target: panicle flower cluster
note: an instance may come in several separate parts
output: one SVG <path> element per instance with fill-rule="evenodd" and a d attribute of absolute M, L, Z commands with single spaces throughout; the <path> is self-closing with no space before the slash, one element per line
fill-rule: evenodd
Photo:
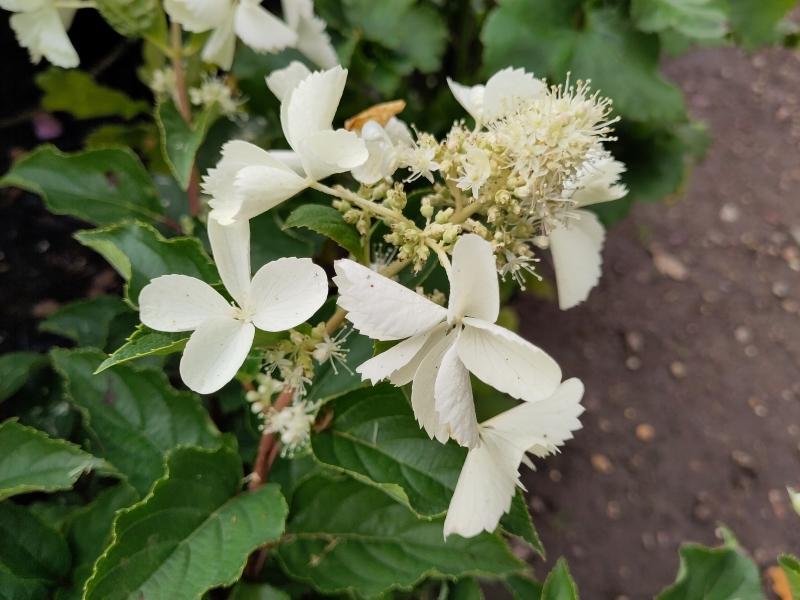
<path fill-rule="evenodd" d="M 204 77 L 200 86 L 189 88 L 188 92 L 190 100 L 192 104 L 206 109 L 216 106 L 222 115 L 231 116 L 236 115 L 239 111 L 242 103 L 241 99 L 236 97 L 230 87 L 221 78 L 215 77 Z"/>

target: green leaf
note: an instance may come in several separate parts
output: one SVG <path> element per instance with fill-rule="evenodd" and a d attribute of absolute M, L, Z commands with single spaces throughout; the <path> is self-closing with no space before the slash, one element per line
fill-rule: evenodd
<path fill-rule="evenodd" d="M 259 584 L 243 582 L 240 582 L 233 590 L 227 600 L 290 600 L 290 595 L 283 591 L 264 583 Z"/>
<path fill-rule="evenodd" d="M 693 544 L 685 544 L 680 549 L 680 566 L 676 582 L 657 595 L 656 600 L 692 600 L 699 598 L 706 600 L 763 600 L 759 570 L 752 560 L 743 554 L 733 539 L 729 538 L 723 547 L 711 548 Z"/>
<path fill-rule="evenodd" d="M 181 351 L 188 340 L 190 332 L 178 332 L 174 333 L 154 331 L 143 325 L 139 325 L 123 345 L 106 358 L 97 368 L 96 373 L 100 373 L 113 366 L 148 356 L 155 356 L 166 355 Z"/>
<path fill-rule="evenodd" d="M 79 512 L 72 516 L 67 525 L 67 541 L 73 556 L 72 588 L 60 590 L 57 600 L 65 600 L 69 598 L 81 599 L 84 585 L 92 573 L 93 565 L 111 540 L 113 520 L 118 511 L 133 504 L 138 498 L 136 491 L 124 481 L 105 490 Z"/>
<path fill-rule="evenodd" d="M 45 110 L 53 112 L 59 111 L 68 113 L 79 119 L 86 119 L 117 116 L 127 120 L 137 115 L 148 111 L 149 103 L 133 99 L 123 92 L 97 83 L 90 74 L 76 69 L 66 70 L 51 67 L 35 76 L 36 85 L 45 93 L 40 103 Z"/>
<path fill-rule="evenodd" d="M 14 395 L 18 390 L 22 388 L 32 373 L 44 366 L 47 362 L 46 356 L 32 352 L 16 352 L 0 355 L 0 403 Z"/>
<path fill-rule="evenodd" d="M 533 550 L 543 558 L 545 558 L 545 549 L 533 524 L 523 492 L 519 489 L 517 489 L 511 505 L 510 511 L 502 517 L 500 524 L 504 531 L 517 537 L 526 543 Z"/>
<path fill-rule="evenodd" d="M 352 475 L 367 483 L 378 486 L 412 508 L 416 513 L 424 515 L 438 515 L 446 510 L 465 457 L 465 450 L 454 444 L 443 445 L 429 438 L 420 428 L 402 391 L 387 383 L 345 394 L 331 402 L 334 418 L 329 428 L 312 438 L 313 451 L 318 460 L 324 464 Z"/>
<path fill-rule="evenodd" d="M 139 160 L 130 150 L 119 148 L 95 149 L 73 154 L 66 154 L 49 145 L 45 145 L 22 157 L 0 181 L 1 186 L 15 186 L 39 194 L 51 212 L 70 215 L 94 224 L 103 225 L 126 219 L 141 219 L 151 223 L 162 220 L 162 208 L 157 198 L 148 174 Z"/>
<path fill-rule="evenodd" d="M 220 435 L 208 416 L 196 395 L 177 391 L 171 387 L 163 373 L 159 370 L 119 365 L 94 376 L 95 370 L 104 357 L 102 353 L 86 349 L 73 350 L 53 349 L 51 355 L 54 366 L 64 379 L 66 396 L 82 413 L 85 424 L 97 444 L 96 453 L 106 459 L 118 469 L 141 495 L 146 494 L 153 482 L 163 475 L 164 456 L 170 451 L 180 446 L 217 447 L 221 441 Z"/>
<path fill-rule="evenodd" d="M 779 27 L 782 20 L 796 4 L 796 0 L 727 0 L 729 6 L 731 26 L 736 37 L 746 48 L 751 49 L 776 42 L 780 34 Z"/>
<path fill-rule="evenodd" d="M 443 519 L 420 519 L 409 509 L 378 489 L 348 478 L 321 475 L 306 479 L 293 494 L 286 539 L 278 548 L 278 557 L 288 575 L 309 582 L 321 592 L 329 594 L 349 592 L 369 597 L 375 596 L 391 589 L 409 589 L 424 577 L 439 576 L 454 578 L 470 575 L 493 578 L 520 571 L 524 566 L 510 551 L 498 536 L 485 533 L 468 539 L 453 535 L 445 542 L 443 538 Z"/>
<path fill-rule="evenodd" d="M 44 524 L 28 510 L 9 501 L 0 503 L 0 594 L 4 600 L 36 600 L 49 597 L 49 592 L 67 575 L 70 564 L 70 555 L 66 542 L 58 532 Z"/>
<path fill-rule="evenodd" d="M 793 596 L 795 598 L 800 598 L 800 561 L 795 556 L 784 554 L 779 557 L 778 561 L 786 576 Z"/>
<path fill-rule="evenodd" d="M 576 28 L 581 19 L 574 0 L 507 0 L 493 10 L 484 27 L 482 37 L 485 46 L 484 59 L 488 68 L 493 71 L 510 65 L 528 68 L 539 76 L 550 75 L 554 80 L 562 81 L 570 71 L 572 79 L 591 79 L 593 89 L 612 99 L 616 110 L 626 119 L 640 121 L 676 122 L 687 119 L 681 91 L 658 73 L 659 45 L 657 36 L 639 32 L 614 8 L 585 8 L 581 30 Z"/>
<path fill-rule="evenodd" d="M 290 215 L 284 224 L 285 228 L 303 227 L 312 230 L 333 240 L 356 257 L 362 257 L 364 252 L 361 242 L 361 237 L 354 227 L 346 222 L 340 212 L 332 207 L 318 204 L 305 204 L 295 209 Z"/>
<path fill-rule="evenodd" d="M 164 19 L 158 0 L 96 0 L 97 9 L 103 17 L 117 32 L 126 37 L 136 37 L 157 26 L 159 18 Z"/>
<path fill-rule="evenodd" d="M 344 0 L 343 7 L 347 20 L 357 30 L 353 34 L 376 43 L 394 52 L 411 67 L 402 70 L 406 72 L 416 68 L 423 72 L 432 72 L 438 69 L 446 46 L 448 35 L 447 28 L 439 13 L 431 7 L 418 4 L 413 0 L 395 0 L 391 2 L 375 2 L 371 0 Z"/>
<path fill-rule="evenodd" d="M 131 312 L 130 307 L 120 298 L 116 296 L 100 296 L 73 302 L 62 307 L 38 325 L 40 330 L 59 335 L 72 340 L 80 346 L 104 347 L 108 339 L 112 323 L 116 317 Z"/>
<path fill-rule="evenodd" d="M 183 190 L 188 189 L 197 153 L 204 140 L 209 129 L 220 115 L 215 106 L 202 111 L 194 115 L 194 121 L 192 125 L 186 123 L 172 100 L 159 103 L 156 108 L 155 117 L 161 136 L 161 145 L 164 158 L 173 174 Z"/>
<path fill-rule="evenodd" d="M 319 400 L 326 402 L 345 393 L 361 388 L 363 384 L 360 376 L 355 371 L 356 367 L 372 357 L 373 342 L 369 339 L 352 330 L 344 342 L 343 347 L 347 352 L 344 365 L 337 363 L 334 369 L 334 364 L 329 361 L 317 367 L 313 384 L 309 391 L 307 399 L 311 401 Z"/>
<path fill-rule="evenodd" d="M 172 600 L 195 600 L 210 588 L 232 584 L 239 578 L 249 554 L 259 546 L 278 539 L 284 530 L 287 507 L 277 485 L 268 484 L 253 492 L 239 493 L 243 475 L 239 455 L 228 447 L 211 452 L 195 448 L 179 448 L 169 456 L 166 476 L 157 482 L 151 494 L 141 502 L 120 513 L 114 524 L 113 542 L 96 564 L 94 572 L 86 587 L 85 600 L 108 600 L 138 598 L 168 598 Z"/>
<path fill-rule="evenodd" d="M 312 257 L 315 253 L 315 246 L 312 242 L 297 235 L 296 231 L 284 230 L 279 222 L 275 211 L 268 211 L 251 220 L 251 262 L 255 270 L 268 262 L 284 257 Z"/>
<path fill-rule="evenodd" d="M 728 31 L 726 10 L 722 0 L 633 0 L 631 7 L 631 15 L 638 29 L 647 32 L 675 31 L 687 37 L 702 40 L 710 40 L 722 38 Z"/>
<path fill-rule="evenodd" d="M 511 593 L 514 600 L 540 600 L 542 592 L 542 584 L 526 576 L 520 575 L 511 575 L 504 580 L 505 585 Z"/>
<path fill-rule="evenodd" d="M 75 237 L 79 242 L 101 254 L 120 274 L 126 281 L 126 296 L 133 305 L 137 304 L 138 297 L 143 287 L 156 277 L 168 274 L 182 274 L 198 278 L 211 283 L 216 283 L 219 279 L 214 266 L 199 241 L 195 238 L 186 237 L 164 238 L 154 227 L 141 223 L 123 223 L 101 228 L 76 232 Z"/>
<path fill-rule="evenodd" d="M 51 438 L 40 431 L 20 424 L 12 419 L 0 424 L 0 500 L 19 494 L 37 491 L 46 492 L 69 489 L 83 472 L 103 465 L 104 461 L 94 457 L 67 441 Z"/>
<path fill-rule="evenodd" d="M 453 584 L 447 596 L 448 600 L 484 600 L 484 596 L 479 583 L 474 579 L 468 578 L 466 579 L 462 579 Z"/>
<path fill-rule="evenodd" d="M 565 560 L 560 558 L 545 580 L 541 594 L 541 600 L 578 600 L 579 597 L 576 585 L 572 578 Z M 700 595 L 695 598 L 700 598 Z"/>

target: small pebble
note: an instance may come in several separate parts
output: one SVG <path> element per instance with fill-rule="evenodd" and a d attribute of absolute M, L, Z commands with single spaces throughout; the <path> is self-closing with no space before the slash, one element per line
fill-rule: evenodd
<path fill-rule="evenodd" d="M 682 379 L 686 377 L 687 373 L 687 369 L 684 363 L 679 361 L 675 361 L 670 364 L 669 370 L 671 374 L 677 379 Z"/>
<path fill-rule="evenodd" d="M 750 331 L 747 327 L 743 326 L 738 326 L 734 332 L 735 339 L 740 343 L 745 344 L 750 341 L 752 336 Z"/>
<path fill-rule="evenodd" d="M 610 474 L 613 470 L 613 465 L 609 459 L 604 455 L 599 453 L 591 454 L 591 463 L 594 469 L 599 472 L 603 474 Z"/>
<path fill-rule="evenodd" d="M 618 520 L 621 515 L 621 508 L 618 502 L 612 500 L 608 502 L 606 510 L 607 515 L 610 519 L 614 520 Z"/>
<path fill-rule="evenodd" d="M 644 343 L 644 339 L 643 335 L 639 332 L 635 331 L 630 331 L 625 333 L 625 340 L 628 347 L 631 351 L 636 353 L 640 352 L 643 348 Z"/>
<path fill-rule="evenodd" d="M 772 286 L 772 294 L 778 298 L 787 298 L 789 291 L 789 285 L 782 281 L 775 281 Z"/>
<path fill-rule="evenodd" d="M 645 442 L 649 442 L 653 440 L 655 436 L 655 430 L 653 426 L 647 423 L 640 423 L 636 428 L 635 432 L 637 438 L 641 441 Z"/>
<path fill-rule="evenodd" d="M 626 368 L 632 371 L 635 371 L 640 369 L 642 365 L 642 362 L 640 358 L 636 356 L 629 356 L 625 362 Z"/>
<path fill-rule="evenodd" d="M 733 223 L 738 220 L 740 215 L 740 211 L 738 207 L 733 204 L 727 203 L 722 206 L 720 210 L 719 215 L 720 220 L 726 223 Z"/>

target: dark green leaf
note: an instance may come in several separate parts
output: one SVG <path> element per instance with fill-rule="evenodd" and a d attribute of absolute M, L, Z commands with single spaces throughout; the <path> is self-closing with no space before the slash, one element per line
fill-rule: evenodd
<path fill-rule="evenodd" d="M 136 491 L 124 481 L 102 492 L 88 505 L 70 518 L 67 528 L 67 540 L 73 556 L 72 587 L 61 589 L 57 600 L 65 600 L 69 598 L 81 599 L 83 586 L 91 575 L 94 563 L 111 540 L 113 519 L 119 510 L 133 504 L 138 498 Z"/>
<path fill-rule="evenodd" d="M 13 420 L 9 420 L 0 425 L 0 500 L 19 494 L 36 491 L 48 492 L 70 488 L 83 472 L 103 465 L 104 461 L 94 457 L 67 441 L 51 438 L 42 432 L 20 424 Z"/>
<path fill-rule="evenodd" d="M 800 561 L 795 556 L 784 554 L 779 557 L 779 563 L 783 571 L 787 578 L 793 597 L 800 598 Z"/>
<path fill-rule="evenodd" d="M 39 325 L 40 330 L 59 335 L 72 340 L 81 346 L 105 347 L 113 320 L 120 315 L 131 312 L 130 307 L 120 298 L 116 296 L 98 296 L 98 297 L 77 301 L 63 306 Z"/>
<path fill-rule="evenodd" d="M 340 362 L 335 364 L 329 361 L 317 367 L 314 381 L 308 393 L 308 399 L 327 401 L 345 393 L 362 387 L 361 377 L 355 371 L 356 367 L 372 357 L 373 344 L 371 340 L 352 330 L 342 347 L 347 351 L 344 366 Z"/>
<path fill-rule="evenodd" d="M 43 355 L 31 352 L 16 352 L 4 354 L 0 357 L 0 402 L 9 398 L 17 392 L 26 382 L 32 373 L 42 367 L 47 363 L 47 358 Z"/>
<path fill-rule="evenodd" d="M 284 257 L 312 257 L 315 252 L 315 245 L 310 241 L 301 237 L 295 231 L 283 230 L 274 211 L 268 211 L 263 214 L 251 219 L 251 262 L 255 271 L 268 262 Z"/>
<path fill-rule="evenodd" d="M 125 119 L 130 119 L 137 115 L 148 111 L 149 103 L 133 99 L 123 92 L 97 83 L 90 74 L 79 70 L 65 70 L 52 67 L 36 75 L 35 80 L 38 87 L 43 91 L 42 106 L 45 110 L 53 112 L 59 111 L 68 113 L 79 119 L 85 119 L 116 116 Z"/>
<path fill-rule="evenodd" d="M 154 331 L 140 324 L 123 345 L 106 358 L 97 368 L 97 374 L 113 366 L 148 356 L 155 356 L 166 355 L 181 351 L 188 340 L 190 332 L 180 332 L 174 333 Z"/>
<path fill-rule="evenodd" d="M 723 37 L 727 32 L 727 14 L 724 0 L 633 0 L 631 7 L 631 15 L 638 29 L 647 32 L 675 31 L 687 37 L 702 40 L 711 40 Z"/>
<path fill-rule="evenodd" d="M 105 19 L 117 32 L 126 37 L 136 37 L 156 27 L 159 19 L 164 19 L 158 0 L 96 0 L 97 9 Z"/>
<path fill-rule="evenodd" d="M 513 600 L 540 600 L 542 592 L 542 584 L 533 580 L 527 576 L 519 575 L 512 575 L 503 580 L 506 586 L 513 596 Z"/>
<path fill-rule="evenodd" d="M 253 492 L 240 493 L 243 474 L 239 457 L 233 450 L 222 447 L 212 452 L 194 448 L 179 448 L 169 456 L 166 476 L 157 482 L 151 494 L 141 502 L 120 513 L 114 524 L 113 542 L 97 562 L 94 572 L 86 587 L 85 600 L 108 600 L 138 598 L 161 598 L 173 600 L 195 600 L 210 588 L 232 584 L 239 578 L 249 554 L 259 546 L 278 539 L 284 529 L 287 507 L 277 485 L 268 484 Z"/>
<path fill-rule="evenodd" d="M 374 2 L 370 0 L 344 0 L 344 10 L 349 24 L 357 30 L 357 34 L 394 52 L 403 60 L 407 62 L 410 68 L 402 70 L 407 71 L 416 68 L 423 72 L 432 72 L 439 68 L 447 40 L 447 29 L 438 12 L 430 7 L 418 5 L 414 0 L 396 0 L 392 2 Z"/>
<path fill-rule="evenodd" d="M 209 129 L 219 116 L 218 110 L 214 107 L 202 111 L 196 114 L 192 126 L 186 123 L 172 100 L 159 103 L 156 109 L 155 117 L 161 134 L 162 153 L 173 174 L 183 190 L 188 188 L 197 153 L 204 140 Z"/>
<path fill-rule="evenodd" d="M 294 493 L 285 541 L 278 547 L 278 556 L 284 568 L 292 577 L 307 581 L 323 593 L 341 593 L 348 591 L 368 597 L 377 595 L 391 589 L 409 589 L 425 576 L 461 577 L 466 575 L 498 577 L 519 571 L 524 566 L 510 551 L 498 536 L 485 533 L 468 539 L 453 535 L 445 542 L 443 538 L 443 519 L 420 519 L 409 509 L 378 489 L 348 478 L 319 475 L 305 480 Z"/>
<path fill-rule="evenodd" d="M 537 553 L 543 558 L 545 558 L 545 550 L 531 519 L 525 497 L 522 491 L 517 489 L 511 505 L 510 511 L 502 517 L 500 524 L 504 531 L 516 536 L 525 542 Z"/>
<path fill-rule="evenodd" d="M 0 181 L 0 185 L 19 187 L 41 195 L 50 210 L 58 214 L 67 214 L 98 225 L 104 225 L 127 219 L 140 219 L 150 222 L 161 221 L 163 210 L 157 198 L 148 174 L 139 160 L 130 150 L 118 148 L 96 149 L 74 154 L 64 154 L 52 146 L 41 146 L 15 163 L 11 169 Z"/>
<path fill-rule="evenodd" d="M 70 556 L 68 547 L 62 536 L 56 531 L 43 523 L 26 509 L 10 501 L 0 502 L 0 596 L 5 600 L 37 600 L 49 597 L 49 593 L 68 572 L 70 564 Z"/>
<path fill-rule="evenodd" d="M 453 584 L 447 596 L 448 600 L 484 600 L 484 596 L 479 583 L 474 579 L 468 578 L 466 579 L 462 579 Z"/>
<path fill-rule="evenodd" d="M 592 87 L 613 100 L 615 108 L 624 118 L 639 121 L 675 122 L 687 119 L 682 94 L 677 87 L 663 79 L 658 72 L 659 44 L 657 36 L 637 32 L 616 8 L 586 8 L 582 16 L 582 28 L 575 28 L 581 19 L 574 0 L 507 0 L 492 12 L 482 33 L 485 49 L 484 57 L 487 67 L 493 71 L 510 65 L 525 67 L 540 76 L 548 75 L 560 82 L 570 71 L 572 79 L 591 79 Z"/>
<path fill-rule="evenodd" d="M 362 257 L 364 252 L 361 242 L 361 237 L 353 226 L 344 221 L 342 214 L 337 210 L 329 206 L 314 204 L 305 204 L 294 210 L 285 222 L 284 227 L 289 228 L 303 227 L 312 230 L 333 240 L 342 247 L 349 251 L 354 257 Z"/>
<path fill-rule="evenodd" d="M 751 559 L 744 555 L 730 536 L 725 545 L 718 548 L 711 548 L 693 544 L 685 544 L 680 551 L 681 564 L 676 581 L 657 596 L 656 600 L 693 600 L 699 598 L 706 600 L 763 600 L 759 571 Z"/>
<path fill-rule="evenodd" d="M 125 475 L 136 490 L 142 495 L 146 494 L 153 482 L 163 475 L 164 456 L 171 450 L 186 445 L 213 447 L 220 445 L 220 435 L 195 395 L 177 391 L 171 387 L 163 373 L 158 370 L 119 365 L 94 376 L 95 370 L 104 357 L 102 353 L 85 349 L 75 350 L 53 349 L 51 354 L 55 368 L 64 379 L 66 396 L 83 414 L 85 424 L 97 443 L 96 453 L 106 459 Z"/>
<path fill-rule="evenodd" d="M 441 514 L 446 510 L 465 457 L 465 450 L 454 444 L 443 445 L 429 438 L 420 428 L 402 391 L 388 384 L 357 390 L 330 402 L 335 417 L 328 429 L 312 438 L 313 450 L 318 460 L 331 467 L 342 470 L 382 489 L 408 505 L 419 514 L 428 515 Z"/>
<path fill-rule="evenodd" d="M 541 600 L 578 600 L 579 597 L 576 585 L 572 578 L 565 560 L 561 557 L 557 562 L 545 580 L 541 594 Z"/>
<path fill-rule="evenodd" d="M 227 600 L 290 600 L 290 595 L 281 590 L 264 583 L 258 584 L 252 583 L 240 582 L 233 590 Z"/>
<path fill-rule="evenodd" d="M 197 239 L 188 237 L 164 238 L 154 227 L 141 223 L 123 223 L 102 228 L 78 231 L 75 235 L 76 239 L 84 245 L 91 248 L 103 256 L 120 274 L 126 281 L 126 294 L 129 301 L 135 306 L 142 288 L 153 279 L 159 276 L 169 274 L 182 274 L 195 277 L 213 283 L 218 282 L 218 275 L 210 259 Z"/>
<path fill-rule="evenodd" d="M 753 48 L 775 42 L 779 36 L 779 23 L 796 4 L 796 0 L 727 0 L 730 12 L 731 25 L 736 38 L 747 48 Z"/>

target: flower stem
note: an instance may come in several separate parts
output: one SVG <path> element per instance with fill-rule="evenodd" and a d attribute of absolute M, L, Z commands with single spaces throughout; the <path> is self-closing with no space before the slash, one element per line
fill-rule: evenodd
<path fill-rule="evenodd" d="M 330 195 L 352 203 L 362 209 L 370 211 L 374 214 L 382 217 L 390 222 L 404 222 L 408 224 L 414 225 L 412 221 L 401 214 L 369 200 L 364 199 L 357 194 L 344 188 L 335 188 L 316 182 L 312 182 L 309 187 Z"/>
<path fill-rule="evenodd" d="M 425 244 L 435 252 L 440 263 L 444 269 L 449 279 L 451 278 L 451 264 L 446 252 L 442 246 L 438 243 L 430 239 L 427 239 Z"/>
<path fill-rule="evenodd" d="M 262 486 L 267 480 L 269 471 L 275 459 L 272 455 L 276 448 L 280 448 L 280 443 L 276 438 L 274 433 L 268 432 L 264 432 L 261 437 L 253 470 L 250 476 L 248 488 L 252 491 Z M 290 387 L 285 387 L 275 402 L 272 406 L 276 411 L 280 411 L 291 403 L 294 396 L 294 390 Z"/>
<path fill-rule="evenodd" d="M 188 97 L 183 62 L 183 52 L 182 31 L 179 23 L 172 22 L 170 26 L 171 57 L 172 65 L 175 75 L 177 105 L 180 113 L 187 125 L 192 126 L 192 112 Z M 189 214 L 194 217 L 200 213 L 199 193 L 199 179 L 197 169 L 193 166 L 187 191 Z"/>

